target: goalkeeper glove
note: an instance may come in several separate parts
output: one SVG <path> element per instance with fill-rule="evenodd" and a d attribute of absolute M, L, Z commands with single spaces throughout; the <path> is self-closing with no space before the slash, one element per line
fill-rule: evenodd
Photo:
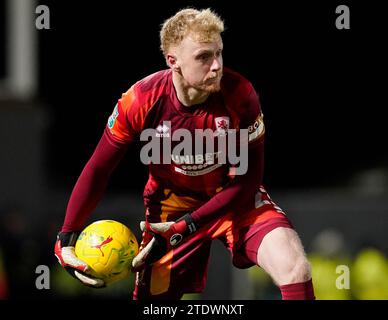
<path fill-rule="evenodd" d="M 197 230 L 197 226 L 189 213 L 185 215 L 174 222 L 149 223 L 148 221 L 141 221 L 140 226 L 141 230 L 149 233 L 153 235 L 153 238 L 147 244 L 132 261 L 132 266 L 134 271 L 138 271 L 146 265 L 150 265 L 162 258 L 166 253 L 181 242 L 185 236 L 192 234 Z"/>
<path fill-rule="evenodd" d="M 75 254 L 75 244 L 77 240 L 79 233 L 75 232 L 61 232 L 57 234 L 57 239 L 55 245 L 55 255 L 63 268 L 71 275 L 85 285 L 96 288 L 104 287 L 105 285 L 104 281 L 100 279 L 95 278 L 87 274 L 90 268 L 85 262 L 77 258 Z"/>

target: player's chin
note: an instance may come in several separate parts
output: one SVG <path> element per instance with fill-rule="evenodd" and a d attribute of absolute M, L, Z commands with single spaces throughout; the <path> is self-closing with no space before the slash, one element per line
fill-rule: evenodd
<path fill-rule="evenodd" d="M 207 84 L 203 86 L 203 90 L 209 93 L 213 93 L 218 92 L 221 90 L 220 82 L 218 81 L 219 82 L 210 83 L 212 84 Z"/>

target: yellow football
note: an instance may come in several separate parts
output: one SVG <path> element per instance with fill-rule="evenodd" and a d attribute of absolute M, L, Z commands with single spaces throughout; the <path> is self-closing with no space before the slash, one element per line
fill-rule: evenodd
<path fill-rule="evenodd" d="M 91 275 L 104 280 L 106 284 L 109 284 L 124 279 L 130 275 L 131 262 L 138 252 L 138 242 L 134 234 L 128 227 L 121 223 L 113 220 L 100 220 L 89 225 L 80 233 L 75 246 L 75 252 L 77 257 L 87 263 L 91 268 L 90 273 Z"/>

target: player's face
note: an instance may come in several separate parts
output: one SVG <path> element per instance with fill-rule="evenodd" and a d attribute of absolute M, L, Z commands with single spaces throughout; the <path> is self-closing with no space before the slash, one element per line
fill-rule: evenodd
<path fill-rule="evenodd" d="M 177 60 L 182 75 L 187 85 L 199 90 L 211 93 L 212 92 L 216 92 L 220 90 L 220 83 L 222 75 L 223 65 L 222 51 L 223 45 L 221 36 L 218 33 L 211 42 L 199 42 L 195 40 L 195 37 L 189 36 L 182 40 L 177 52 Z"/>

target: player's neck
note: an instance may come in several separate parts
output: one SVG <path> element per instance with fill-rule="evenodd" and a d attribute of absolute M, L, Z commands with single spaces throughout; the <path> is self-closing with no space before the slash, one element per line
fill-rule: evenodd
<path fill-rule="evenodd" d="M 180 75 L 173 72 L 173 76 L 172 78 L 173 82 L 176 92 L 178 100 L 185 106 L 189 107 L 195 105 L 202 103 L 209 97 L 210 93 L 202 90 L 199 90 L 193 87 L 188 85 Z"/>

